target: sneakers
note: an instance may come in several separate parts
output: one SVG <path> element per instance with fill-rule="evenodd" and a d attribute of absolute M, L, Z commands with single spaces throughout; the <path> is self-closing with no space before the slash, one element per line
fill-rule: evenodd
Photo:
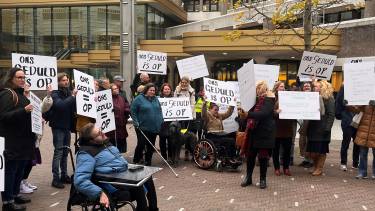
<path fill-rule="evenodd" d="M 340 170 L 345 171 L 347 171 L 347 166 L 343 164 L 340 165 Z"/>
<path fill-rule="evenodd" d="M 368 179 L 367 175 L 364 175 L 360 174 L 355 177 L 357 179 Z"/>
<path fill-rule="evenodd" d="M 38 189 L 37 186 L 34 185 L 30 183 L 26 180 L 22 180 L 22 183 L 26 184 L 25 185 L 33 190 L 37 190 Z"/>
<path fill-rule="evenodd" d="M 59 189 L 63 189 L 65 187 L 63 183 L 61 181 L 57 180 L 53 180 L 51 186 Z"/>
<path fill-rule="evenodd" d="M 23 182 L 25 181 L 21 181 L 20 186 L 20 193 L 25 194 L 29 194 L 33 193 L 33 189 L 32 189 Z"/>

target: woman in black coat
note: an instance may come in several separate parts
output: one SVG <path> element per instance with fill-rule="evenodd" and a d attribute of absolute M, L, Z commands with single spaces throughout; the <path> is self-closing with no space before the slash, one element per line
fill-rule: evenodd
<path fill-rule="evenodd" d="M 247 172 L 246 176 L 241 184 L 242 188 L 252 184 L 252 174 L 255 166 L 255 162 L 257 155 L 259 160 L 260 166 L 260 188 L 262 189 L 266 188 L 266 178 L 268 161 L 272 153 L 272 149 L 274 148 L 275 144 L 275 125 L 273 117 L 274 107 L 274 97 L 273 93 L 269 91 L 266 82 L 262 81 L 257 84 L 256 89 L 257 98 L 256 105 L 248 112 L 247 123 L 247 129 L 248 133 L 247 137 L 247 141 L 243 150 L 247 157 Z"/>
<path fill-rule="evenodd" d="M 0 98 L 0 136 L 5 138 L 5 149 L 4 153 L 5 161 L 5 190 L 1 193 L 3 205 L 2 208 L 3 211 L 10 210 L 26 210 L 25 206 L 18 205 L 13 202 L 15 202 L 19 204 L 29 200 L 20 197 L 16 197 L 19 193 L 19 189 L 25 167 L 28 161 L 33 160 L 36 137 L 31 128 L 31 116 L 32 106 L 26 96 L 24 96 L 25 74 L 23 70 L 18 68 L 12 68 L 4 78 L 1 85 Z"/>
<path fill-rule="evenodd" d="M 319 81 L 314 83 L 314 91 L 319 92 L 319 93 L 323 100 L 324 106 L 322 104 L 320 110 L 324 109 L 324 113 L 321 112 L 321 116 L 320 120 L 310 120 L 308 125 L 307 132 L 307 143 L 306 152 L 309 154 L 313 161 L 314 166 L 314 170 L 312 173 L 313 176 L 318 176 L 322 175 L 323 171 L 324 164 L 326 159 L 326 154 L 329 153 L 329 145 L 331 137 L 331 129 L 333 125 L 335 117 L 335 102 L 333 96 L 333 88 L 331 84 L 326 81 Z"/>

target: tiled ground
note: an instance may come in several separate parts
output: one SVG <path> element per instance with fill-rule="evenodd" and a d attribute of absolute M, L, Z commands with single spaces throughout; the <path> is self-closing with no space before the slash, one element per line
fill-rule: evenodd
<path fill-rule="evenodd" d="M 319 177 L 313 177 L 309 175 L 307 169 L 295 166 L 291 168 L 293 176 L 289 177 L 284 176 L 274 177 L 272 166 L 268 172 L 268 186 L 267 190 L 261 190 L 255 186 L 244 188 L 240 187 L 241 178 L 246 169 L 235 172 L 228 171 L 220 172 L 199 170 L 192 163 L 182 161 L 180 166 L 176 170 L 180 176 L 176 178 L 154 153 L 154 165 L 163 167 L 165 169 L 155 175 L 155 183 L 157 190 L 160 210 L 186 211 L 195 210 L 219 211 L 230 210 L 335 210 L 343 211 L 348 210 L 375 210 L 375 180 L 355 180 L 356 170 L 345 172 L 339 171 L 339 151 L 341 135 L 338 122 L 336 122 L 330 151 L 325 168 L 325 176 Z M 55 189 L 50 186 L 52 176 L 50 167 L 53 150 L 50 130 L 47 129 L 42 145 L 43 164 L 34 168 L 30 180 L 38 186 L 39 190 L 30 195 L 32 203 L 28 206 L 28 210 L 66 210 L 66 205 L 69 187 L 62 190 Z M 133 129 L 130 129 L 130 136 L 128 141 L 130 152 L 127 156 L 132 155 L 135 142 L 135 135 Z M 257 168 L 254 174 L 254 181 L 257 182 L 259 177 L 259 169 Z M 296 163 L 300 162 L 298 155 Z M 296 142 L 296 153 L 298 150 Z"/>

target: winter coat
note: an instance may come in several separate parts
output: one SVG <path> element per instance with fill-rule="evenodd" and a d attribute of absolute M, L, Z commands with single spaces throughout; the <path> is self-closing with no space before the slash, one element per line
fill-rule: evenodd
<path fill-rule="evenodd" d="M 279 104 L 278 99 L 276 103 L 275 102 L 274 116 L 276 128 L 276 138 L 293 138 L 294 134 L 295 136 L 296 120 L 288 119 L 279 119 L 279 116 L 276 111 L 277 110 L 279 109 Z"/>
<path fill-rule="evenodd" d="M 119 95 L 115 96 L 114 95 L 112 96 L 113 100 L 114 112 L 115 119 L 116 131 L 112 131 L 108 133 L 107 132 L 107 136 L 114 140 L 115 139 L 125 139 L 128 137 L 128 133 L 126 127 L 127 121 L 129 117 L 130 113 L 130 108 L 128 103 L 123 96 Z"/>
<path fill-rule="evenodd" d="M 25 108 L 30 102 L 28 98 L 24 94 L 24 90 L 21 88 L 13 90 L 18 97 L 13 96 L 12 92 L 5 89 L 0 91 L 0 136 L 5 138 L 5 149 L 4 153 L 6 159 L 11 160 L 32 160 L 34 156 L 35 145 L 36 137 L 32 131 L 31 114 L 26 112 Z"/>
<path fill-rule="evenodd" d="M 90 199 L 98 199 L 102 191 L 102 188 L 96 185 L 91 181 L 92 175 L 94 172 L 97 173 L 108 174 L 127 171 L 128 167 L 128 163 L 120 153 L 118 149 L 113 146 L 103 148 L 100 152 L 94 154 L 94 155 L 86 151 L 81 150 L 77 153 L 76 160 L 76 169 L 74 175 L 74 185 L 79 192 L 85 195 Z"/>
<path fill-rule="evenodd" d="M 131 115 L 135 125 L 141 129 L 141 130 L 150 132 L 155 133 L 159 133 L 161 125 L 163 122 L 162 110 L 161 109 L 160 103 L 157 97 L 148 98 L 143 94 L 141 94 L 136 97 L 132 103 L 131 108 Z"/>
<path fill-rule="evenodd" d="M 344 102 L 344 87 L 342 86 L 339 91 L 336 97 L 335 104 L 335 114 L 336 118 L 341 120 L 341 126 L 343 129 L 349 127 L 350 127 L 352 120 L 354 116 L 354 113 L 349 111 L 347 108 L 347 107 Z"/>
<path fill-rule="evenodd" d="M 309 120 L 307 131 L 307 135 L 308 141 L 315 142 L 330 142 L 331 136 L 331 129 L 333 125 L 335 117 L 335 101 L 333 97 L 331 97 L 327 99 L 323 99 L 324 103 L 325 113 L 321 116 L 320 120 Z"/>
<path fill-rule="evenodd" d="M 59 90 L 56 90 L 52 92 L 51 96 L 53 100 L 53 105 L 51 109 L 51 115 L 50 119 L 49 124 L 51 128 L 64 129 L 72 131 L 74 128 L 75 102 L 76 103 L 75 97 L 73 97 L 69 91 L 65 91 L 59 88 Z"/>
<path fill-rule="evenodd" d="M 206 128 L 205 128 L 208 132 L 213 131 L 223 131 L 224 129 L 223 124 L 223 120 L 227 119 L 228 118 L 232 115 L 234 108 L 234 106 L 230 106 L 226 112 L 224 113 L 219 113 L 217 118 L 209 111 L 207 111 L 206 104 L 207 103 L 203 103 L 202 110 L 202 118 L 204 122 Z"/>
<path fill-rule="evenodd" d="M 177 86 L 175 91 L 174 93 L 174 97 L 185 97 L 190 98 L 190 104 L 191 106 L 193 119 L 197 118 L 196 117 L 195 106 L 195 91 L 189 84 L 188 90 L 182 90 L 180 86 Z"/>
<path fill-rule="evenodd" d="M 375 148 L 375 106 L 371 106 L 370 105 L 366 106 L 362 106 L 357 109 L 357 112 L 363 111 L 363 115 L 358 128 L 355 140 L 355 143 L 361 146 L 367 147 L 370 148 Z"/>
<path fill-rule="evenodd" d="M 250 110 L 248 113 L 248 117 L 257 120 L 256 126 L 254 129 L 249 131 L 250 145 L 252 147 L 260 149 L 273 149 L 275 145 L 275 125 L 273 117 L 274 111 L 274 103 L 275 99 L 271 97 L 266 97 L 260 111 L 255 112 Z"/>

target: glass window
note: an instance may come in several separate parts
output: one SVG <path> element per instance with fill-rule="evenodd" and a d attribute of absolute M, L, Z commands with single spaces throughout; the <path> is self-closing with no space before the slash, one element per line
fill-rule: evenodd
<path fill-rule="evenodd" d="M 155 9 L 149 6 L 148 5 L 147 14 L 147 39 L 154 40 L 155 38 Z"/>
<path fill-rule="evenodd" d="M 36 16 L 37 26 L 36 47 L 36 53 L 42 55 L 52 55 L 52 46 L 53 40 L 51 32 L 51 8 L 37 8 L 37 12 Z"/>
<path fill-rule="evenodd" d="M 346 12 L 341 12 L 341 21 L 352 20 L 353 18 L 353 12 L 352 11 L 348 11 Z"/>
<path fill-rule="evenodd" d="M 205 12 L 218 11 L 218 1 L 214 0 L 204 0 L 203 3 L 203 11 Z"/>
<path fill-rule="evenodd" d="M 18 18 L 19 22 L 18 27 L 19 32 L 18 33 L 18 37 L 19 47 L 18 52 L 22 53 L 33 54 L 34 52 L 34 39 L 33 41 L 34 34 L 33 13 L 33 9 L 31 8 L 21 8 L 19 9 L 18 10 Z"/>
<path fill-rule="evenodd" d="M 1 17 L 0 38 L 0 58 L 5 59 L 10 59 L 11 57 L 11 53 L 17 51 L 16 40 L 17 31 L 16 28 L 16 9 L 2 9 L 1 12 Z"/>
<path fill-rule="evenodd" d="M 108 15 L 108 36 L 109 46 L 115 45 L 113 46 L 119 46 L 120 44 L 120 7 L 118 6 L 108 6 L 108 11 L 107 9 Z"/>
<path fill-rule="evenodd" d="M 52 9 L 53 17 L 52 15 L 53 22 L 52 20 L 53 26 L 53 31 L 52 31 L 54 50 L 54 54 L 58 52 L 60 50 L 64 48 L 68 48 L 69 38 L 68 40 L 69 34 L 69 8 L 67 7 L 55 7 Z M 59 54 L 55 56 L 59 57 Z"/>
<path fill-rule="evenodd" d="M 155 34 L 155 39 L 161 39 L 161 29 L 160 31 L 161 26 L 160 23 L 161 15 L 156 9 L 155 11 L 155 32 L 154 30 Z"/>
<path fill-rule="evenodd" d="M 89 9 L 89 49 L 107 49 L 107 41 L 106 20 L 106 6 L 90 6 Z"/>
<path fill-rule="evenodd" d="M 329 23 L 338 22 L 339 20 L 339 14 L 337 13 L 333 13 L 331 14 L 327 14 L 326 13 L 325 18 L 326 21 L 324 22 Z"/>
<path fill-rule="evenodd" d="M 71 22 L 70 47 L 78 49 L 80 51 L 82 51 L 82 49 L 86 49 L 88 48 L 87 39 L 87 7 L 71 7 Z"/>
<path fill-rule="evenodd" d="M 145 22 L 146 10 L 145 12 L 146 6 L 144 5 L 135 5 L 135 12 L 136 18 L 135 23 L 135 31 L 136 35 L 139 40 L 145 39 Z"/>
<path fill-rule="evenodd" d="M 185 11 L 190 12 L 199 12 L 200 10 L 200 1 L 198 0 L 184 0 L 184 7 Z"/>

